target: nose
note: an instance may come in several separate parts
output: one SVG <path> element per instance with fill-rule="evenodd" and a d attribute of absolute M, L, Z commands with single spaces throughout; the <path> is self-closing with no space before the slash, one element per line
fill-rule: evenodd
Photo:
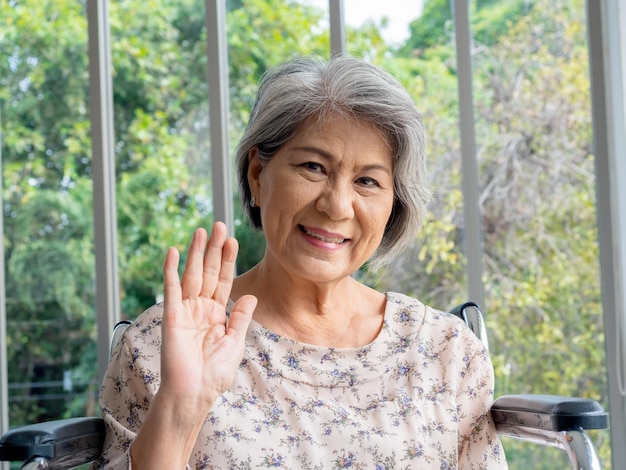
<path fill-rule="evenodd" d="M 331 220 L 343 220 L 351 218 L 354 216 L 355 195 L 352 186 L 348 184 L 330 184 L 323 189 L 318 198 L 316 204 L 316 208 L 320 211 L 326 213 Z"/>

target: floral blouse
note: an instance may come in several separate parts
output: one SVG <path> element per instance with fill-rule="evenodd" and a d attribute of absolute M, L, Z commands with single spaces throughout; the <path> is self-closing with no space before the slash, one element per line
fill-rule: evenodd
<path fill-rule="evenodd" d="M 505 457 L 489 413 L 493 392 L 493 370 L 487 351 L 473 333 L 455 316 L 434 310 L 413 299 L 398 293 L 388 293 L 383 327 L 375 341 L 363 347 L 338 349 L 302 344 L 275 334 L 253 320 L 247 334 L 245 354 L 231 388 L 220 397 L 207 417 L 192 453 L 188 469 L 242 469 L 265 468 L 321 470 L 338 469 L 506 469 Z M 113 353 L 102 387 L 100 402 L 107 429 L 103 454 L 92 468 L 130 469 L 129 449 L 160 383 L 160 329 L 162 305 L 155 305 L 142 314 L 129 328 Z"/>

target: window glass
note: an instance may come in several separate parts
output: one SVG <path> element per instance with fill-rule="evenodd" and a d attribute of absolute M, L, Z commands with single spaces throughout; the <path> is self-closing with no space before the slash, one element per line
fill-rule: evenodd
<path fill-rule="evenodd" d="M 608 406 L 603 321 L 600 286 L 595 196 L 595 183 L 585 5 L 583 1 L 528 2 L 513 0 L 477 2 L 471 12 L 475 110 L 485 251 L 485 277 L 486 303 L 491 314 L 488 319 L 497 378 L 496 394 L 517 393 L 548 393 L 593 398 Z M 555 468 L 554 456 L 507 443 L 506 450 L 514 468 Z M 610 450 L 608 442 L 598 441 L 604 464 L 609 465 Z M 598 439 L 608 439 L 604 432 Z"/>
<path fill-rule="evenodd" d="M 0 96 L 2 177 L 6 287 L 7 331 L 7 359 L 9 396 L 9 425 L 13 426 L 49 419 L 94 413 L 98 386 L 95 375 L 94 288 L 94 273 L 90 130 L 88 113 L 87 28 L 84 7 L 81 2 L 67 0 L 41 1 L 0 2 Z"/>
<path fill-rule="evenodd" d="M 168 246 L 176 246 L 183 254 L 195 227 L 210 227 L 212 212 L 212 193 L 210 163 L 209 112 L 204 4 L 202 0 L 128 0 L 110 2 L 110 15 L 112 46 L 115 140 L 117 179 L 117 213 L 120 289 L 122 316 L 133 318 L 162 297 L 161 267 Z"/>

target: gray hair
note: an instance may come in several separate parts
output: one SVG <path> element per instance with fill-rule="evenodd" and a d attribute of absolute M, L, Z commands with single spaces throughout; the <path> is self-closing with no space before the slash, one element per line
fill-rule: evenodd
<path fill-rule="evenodd" d="M 347 56 L 338 56 L 326 61 L 314 57 L 294 59 L 265 72 L 261 79 L 255 103 L 252 109 L 249 122 L 235 152 L 242 206 L 253 227 L 262 230 L 260 208 L 250 206 L 251 192 L 247 177 L 249 163 L 248 156 L 250 150 L 256 146 L 261 160 L 267 161 L 288 141 L 293 138 L 299 127 L 307 119 L 316 115 L 320 119 L 337 115 L 370 123 L 380 130 L 392 150 L 393 159 L 394 203 L 381 243 L 369 261 L 371 268 L 378 268 L 388 263 L 413 240 L 422 223 L 430 193 L 426 184 L 425 156 L 426 138 L 422 118 L 412 99 L 403 86 L 388 73 L 364 61 Z"/>

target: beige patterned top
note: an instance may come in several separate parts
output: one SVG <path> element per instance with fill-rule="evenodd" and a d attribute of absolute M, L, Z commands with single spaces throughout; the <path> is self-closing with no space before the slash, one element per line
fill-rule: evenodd
<path fill-rule="evenodd" d="M 242 469 L 265 468 L 296 469 L 506 469 L 504 454 L 489 413 L 493 392 L 493 370 L 487 351 L 471 331 L 457 317 L 434 310 L 411 298 L 397 293 L 388 293 L 383 329 L 371 344 L 358 348 L 332 349 L 299 343 L 279 336 L 253 321 L 247 334 L 246 351 L 233 385 L 218 401 L 207 417 L 192 454 L 189 467 L 195 469 Z M 108 428 L 104 453 L 92 468 L 130 469 L 128 451 L 160 382 L 159 357 L 162 305 L 155 305 L 142 314 L 128 330 L 114 352 L 102 387 L 100 404 Z"/>

